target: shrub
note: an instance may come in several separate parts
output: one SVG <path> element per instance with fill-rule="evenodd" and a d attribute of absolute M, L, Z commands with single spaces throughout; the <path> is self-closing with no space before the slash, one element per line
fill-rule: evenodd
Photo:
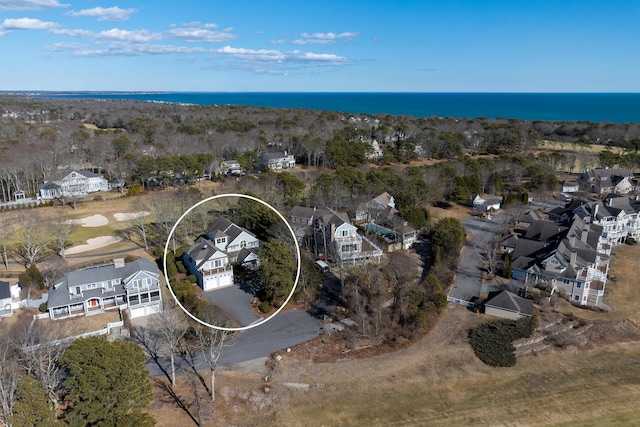
<path fill-rule="evenodd" d="M 176 265 L 178 272 L 183 274 L 187 272 L 187 270 L 182 261 L 176 261 Z"/>
<path fill-rule="evenodd" d="M 477 357 L 485 364 L 496 367 L 507 367 L 514 366 L 516 362 L 516 358 L 513 352 L 512 342 L 519 338 L 531 336 L 531 324 L 530 319 L 523 319 L 516 320 L 498 320 L 482 324 L 470 330 L 469 335 L 470 343 Z"/>
<path fill-rule="evenodd" d="M 41 313 L 45 313 L 47 310 L 47 302 L 44 302 L 39 305 L 39 310 Z"/>
<path fill-rule="evenodd" d="M 272 308 L 268 301 L 262 301 L 259 306 L 259 308 L 262 313 L 267 314 L 271 311 Z"/>
<path fill-rule="evenodd" d="M 127 196 L 129 197 L 138 195 L 139 194 L 143 191 L 142 186 L 138 185 L 132 185 L 128 187 L 126 195 Z"/>

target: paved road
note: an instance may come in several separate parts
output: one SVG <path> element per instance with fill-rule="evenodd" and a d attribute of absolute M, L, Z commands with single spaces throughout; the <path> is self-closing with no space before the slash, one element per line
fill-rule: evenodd
<path fill-rule="evenodd" d="M 483 218 L 471 218 L 463 221 L 463 225 L 467 234 L 471 236 L 464 247 L 460 263 L 456 272 L 456 279 L 452 290 L 448 296 L 465 301 L 475 301 L 482 292 L 487 292 L 486 285 L 483 289 L 482 278 L 482 261 L 478 255 L 478 250 L 482 251 L 482 247 L 491 239 L 500 226 L 502 219 L 502 215 L 498 214 L 490 220 Z"/>
<path fill-rule="evenodd" d="M 317 336 L 320 330 L 320 321 L 304 311 L 296 310 L 279 314 L 259 326 L 237 333 L 223 348 L 219 361 L 219 365 L 227 365 L 234 364 L 267 356 L 274 352 L 305 342 Z M 170 364 L 168 359 L 164 357 L 156 361 L 147 358 L 145 364 L 152 377 L 164 375 L 163 370 L 168 373 Z M 180 357 L 176 357 L 177 371 L 189 369 L 188 365 Z M 198 369 L 208 368 L 200 354 L 198 354 L 196 364 Z"/>
<path fill-rule="evenodd" d="M 238 323 L 242 327 L 250 325 L 261 318 L 254 314 L 250 307 L 250 303 L 253 295 L 240 289 L 236 284 L 225 288 L 203 292 L 201 296 L 220 308 L 232 319 Z"/>

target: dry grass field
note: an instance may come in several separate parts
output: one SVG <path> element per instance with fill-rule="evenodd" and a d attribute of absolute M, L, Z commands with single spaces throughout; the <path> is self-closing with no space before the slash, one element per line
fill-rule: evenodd
<path fill-rule="evenodd" d="M 217 378 L 219 394 L 217 404 L 208 410 L 212 417 L 201 425 L 274 426 L 452 426 L 537 426 L 544 425 L 577 426 L 623 426 L 640 424 L 640 412 L 637 403 L 640 398 L 640 331 L 634 324 L 640 317 L 640 291 L 634 261 L 640 258 L 640 246 L 623 246 L 615 250 L 611 270 L 618 280 L 609 288 L 607 302 L 615 308 L 609 313 L 599 313 L 562 304 L 555 307 L 560 311 L 573 311 L 574 315 L 594 321 L 594 327 L 587 333 L 588 345 L 555 347 L 519 358 L 516 366 L 511 368 L 490 368 L 477 359 L 467 341 L 467 330 L 489 318 L 456 305 L 449 306 L 444 315 L 428 336 L 410 346 L 394 352 L 358 360 L 345 353 L 339 361 L 320 363 L 311 360 L 322 359 L 321 353 L 332 346 L 333 338 L 325 337 L 326 346 L 301 345 L 289 353 L 283 352 L 272 381 L 264 384 L 259 373 L 220 372 Z M 160 427 L 192 423 L 185 414 L 165 399 L 163 404 L 159 389 L 153 408 Z M 183 394 L 188 396 L 183 380 Z"/>

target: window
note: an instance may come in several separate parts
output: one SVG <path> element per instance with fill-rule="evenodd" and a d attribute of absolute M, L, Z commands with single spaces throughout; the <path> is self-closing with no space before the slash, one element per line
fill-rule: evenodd
<path fill-rule="evenodd" d="M 576 295 L 574 299 L 576 300 L 574 301 L 579 301 L 580 299 L 578 295 Z"/>
<path fill-rule="evenodd" d="M 576 286 L 577 288 L 581 288 L 581 284 L 579 281 Z"/>
<path fill-rule="evenodd" d="M 215 260 L 214 263 L 214 267 L 217 268 L 222 267 L 222 260 Z"/>
<path fill-rule="evenodd" d="M 247 241 L 246 240 L 242 240 L 240 243 L 240 247 L 242 248 L 246 248 L 247 244 Z"/>
<path fill-rule="evenodd" d="M 349 230 L 342 230 L 341 233 L 341 237 L 348 237 L 349 235 Z"/>

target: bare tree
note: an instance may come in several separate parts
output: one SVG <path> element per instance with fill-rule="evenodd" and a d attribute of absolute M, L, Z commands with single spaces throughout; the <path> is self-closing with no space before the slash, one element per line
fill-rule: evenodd
<path fill-rule="evenodd" d="M 205 327 L 203 328 L 199 328 L 196 333 L 199 343 L 201 351 L 205 361 L 209 367 L 210 371 L 211 388 L 209 392 L 212 404 L 215 400 L 215 373 L 223 346 L 229 334 L 229 331 L 216 328 Z"/>
<path fill-rule="evenodd" d="M 7 270 L 9 268 L 8 249 L 8 243 L 10 238 L 9 233 L 10 229 L 13 228 L 13 220 L 15 219 L 7 214 L 2 213 L 4 214 L 0 214 L 0 249 L 2 252 L 3 262 Z"/>
<path fill-rule="evenodd" d="M 65 249 L 68 243 L 68 239 L 71 234 L 75 231 L 76 225 L 71 221 L 65 219 L 61 219 L 55 223 L 56 237 L 56 248 L 58 252 L 62 259 L 65 259 Z"/>
<path fill-rule="evenodd" d="M 500 245 L 499 238 L 495 237 L 487 242 L 481 246 L 476 245 L 475 250 L 478 256 L 482 261 L 486 268 L 488 273 L 488 279 L 492 281 L 495 277 L 498 261 L 498 250 Z"/>
<path fill-rule="evenodd" d="M 12 416 L 13 404 L 19 376 L 19 371 L 16 359 L 14 346 L 9 335 L 9 331 L 6 329 L 0 329 L 0 407 L 2 410 L 2 417 L 5 422 Z"/>
<path fill-rule="evenodd" d="M 37 212 L 30 212 L 19 217 L 17 223 L 16 237 L 18 246 L 18 252 L 24 260 L 26 264 L 35 264 L 46 250 L 52 241 L 51 234 L 48 223 Z"/>
<path fill-rule="evenodd" d="M 143 242 L 144 250 L 148 249 L 148 244 L 147 231 L 145 223 L 149 214 L 147 210 L 148 208 L 143 202 L 139 201 L 138 203 L 134 204 L 134 208 L 137 211 L 132 213 L 129 222 L 137 233 L 138 233 Z"/>
<path fill-rule="evenodd" d="M 178 348 L 180 343 L 187 331 L 187 325 L 185 321 L 184 316 L 181 311 L 175 308 L 166 308 L 159 316 L 157 324 L 159 334 L 168 348 L 167 350 L 169 354 L 171 366 L 171 380 L 172 388 L 176 387 L 176 380 L 175 357 L 178 352 Z"/>

